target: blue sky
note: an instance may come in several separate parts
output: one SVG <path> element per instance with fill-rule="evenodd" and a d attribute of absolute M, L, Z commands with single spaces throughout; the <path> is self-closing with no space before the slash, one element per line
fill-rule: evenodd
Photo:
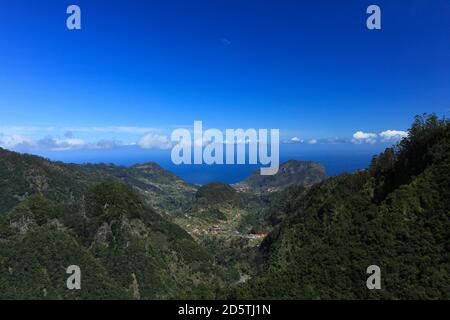
<path fill-rule="evenodd" d="M 301 144 L 345 143 L 357 148 L 366 143 L 375 145 L 387 141 L 379 133 L 406 130 L 416 114 L 427 112 L 448 116 L 450 108 L 450 4 L 449 0 L 347 1 L 285 1 L 223 0 L 161 1 L 61 0 L 12 1 L 0 0 L 0 146 L 38 153 L 44 150 L 61 151 L 90 148 L 113 149 L 119 146 L 147 141 L 150 148 L 164 147 L 172 129 L 192 126 L 194 120 L 202 120 L 207 128 L 280 128 L 283 141 Z M 71 4 L 79 4 L 82 14 L 82 31 L 69 31 L 66 27 L 66 7 Z M 366 28 L 366 8 L 371 4 L 380 5 L 382 14 L 382 30 L 371 31 Z"/>

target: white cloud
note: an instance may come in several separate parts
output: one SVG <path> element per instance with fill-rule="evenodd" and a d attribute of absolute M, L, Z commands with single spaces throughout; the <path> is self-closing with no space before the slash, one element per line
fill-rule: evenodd
<path fill-rule="evenodd" d="M 350 141 L 351 140 L 346 138 L 332 137 L 334 138 L 330 138 L 320 141 L 323 143 L 336 144 L 349 143 Z"/>
<path fill-rule="evenodd" d="M 303 143 L 303 140 L 297 137 L 293 137 L 292 139 L 291 137 L 291 142 L 294 143 Z"/>
<path fill-rule="evenodd" d="M 124 145 L 121 141 L 114 139 L 104 139 L 99 141 L 95 144 L 97 149 L 111 149 L 117 147 L 123 146 Z M 136 145 L 136 143 L 134 142 L 126 145 Z"/>
<path fill-rule="evenodd" d="M 146 134 L 152 132 L 159 132 L 160 129 L 149 127 L 123 126 L 106 126 L 84 127 L 61 127 L 49 126 L 45 127 L 35 126 L 0 126 L 0 132 L 7 133 L 22 133 L 39 132 L 56 133 L 61 132 L 66 133 L 70 132 L 71 133 L 81 132 L 88 133 L 107 133 L 130 134 Z"/>
<path fill-rule="evenodd" d="M 222 44 L 226 46 L 230 46 L 231 45 L 231 41 L 230 40 L 226 38 L 222 38 L 221 40 Z"/>
<path fill-rule="evenodd" d="M 372 139 L 377 137 L 377 134 L 373 133 L 367 133 L 360 131 L 357 132 L 353 134 L 353 136 L 354 139 L 361 140 Z"/>
<path fill-rule="evenodd" d="M 352 142 L 357 143 L 367 143 L 374 144 L 377 140 L 378 135 L 374 133 L 367 133 L 362 131 L 358 131 L 354 133 L 353 136 Z"/>
<path fill-rule="evenodd" d="M 48 140 L 50 144 L 50 149 L 54 151 L 62 151 L 66 150 L 77 149 L 85 147 L 87 145 L 85 141 L 83 139 L 73 138 L 60 139 L 48 138 Z M 43 140 L 40 140 L 37 142 L 41 144 Z"/>
<path fill-rule="evenodd" d="M 49 136 L 39 139 L 33 139 L 29 137 L 21 135 L 0 133 L 0 147 L 7 149 L 23 152 L 30 152 L 38 150 L 59 151 L 64 151 L 78 149 L 109 149 L 123 145 L 123 143 L 117 140 L 102 140 L 95 142 L 89 142 L 89 143 L 82 139 L 73 137 L 67 138 L 57 138 Z"/>
<path fill-rule="evenodd" d="M 17 134 L 0 134 L 0 147 L 8 149 L 13 148 L 18 145 L 24 144 L 28 144 L 32 145 L 36 143 L 31 139 L 25 136 Z"/>
<path fill-rule="evenodd" d="M 64 145 L 77 147 L 82 146 L 83 146 L 87 143 L 82 139 L 74 138 L 68 138 L 66 139 L 57 139 L 55 140 L 58 145 Z"/>
<path fill-rule="evenodd" d="M 137 134 L 145 134 L 151 132 L 157 132 L 160 130 L 158 129 L 149 127 L 145 127 L 123 126 L 110 126 L 108 127 L 91 127 L 77 128 L 73 128 L 69 131 L 82 132 L 92 132 L 114 133 Z"/>
<path fill-rule="evenodd" d="M 168 149 L 172 147 L 172 145 L 168 137 L 166 136 L 154 134 L 147 134 L 140 139 L 138 143 L 139 146 L 144 149 Z"/>
<path fill-rule="evenodd" d="M 151 135 L 140 140 L 143 147 L 152 147 L 151 134 L 161 130 L 148 127 L 119 126 L 87 127 L 23 126 L 0 126 L 0 147 L 21 152 L 31 152 L 39 150 L 61 151 L 77 149 L 108 149 L 126 145 L 131 145 L 130 143 L 124 144 L 115 138 L 110 139 L 108 135 L 116 134 L 129 141 L 138 140 L 141 135 Z M 155 146 L 160 148 L 167 147 L 168 143 L 168 139 L 156 135 L 153 137 Z M 76 135 L 80 135 L 90 140 L 87 141 Z M 130 137 L 125 138 L 126 134 Z M 138 144 L 134 142 L 133 145 Z"/>
<path fill-rule="evenodd" d="M 308 144 L 314 145 L 312 144 L 316 144 L 319 142 L 315 139 L 312 139 L 308 141 Z"/>
<path fill-rule="evenodd" d="M 49 136 L 41 139 L 34 140 L 29 138 L 27 141 L 10 146 L 10 148 L 15 149 L 22 150 L 26 151 L 31 149 L 40 150 L 62 151 L 85 148 L 89 147 L 87 143 L 83 139 L 75 138 L 66 138 L 62 139 Z"/>
<path fill-rule="evenodd" d="M 378 138 L 380 138 L 382 142 L 391 141 L 397 141 L 402 139 L 403 138 L 407 137 L 408 133 L 406 131 L 394 130 L 387 130 L 378 134 L 374 133 L 369 133 L 361 131 L 358 131 L 353 134 L 353 137 L 352 142 L 357 144 L 364 143 L 368 143 L 373 144 L 377 142 Z"/>
<path fill-rule="evenodd" d="M 408 134 L 406 131 L 392 130 L 388 130 L 384 131 L 379 134 L 383 141 L 398 140 L 400 140 L 408 136 Z"/>

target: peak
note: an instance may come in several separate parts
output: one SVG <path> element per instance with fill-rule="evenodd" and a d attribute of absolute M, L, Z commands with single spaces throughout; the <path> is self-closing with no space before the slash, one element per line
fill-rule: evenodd
<path fill-rule="evenodd" d="M 239 184 L 239 186 L 257 191 L 277 191 L 286 187 L 294 184 L 308 187 L 323 180 L 327 177 L 326 171 L 323 165 L 317 162 L 312 161 L 294 160 L 289 160 L 281 165 L 277 174 L 272 176 L 261 176 L 259 170 L 252 173 L 249 177 Z"/>
<path fill-rule="evenodd" d="M 144 163 L 136 164 L 132 166 L 133 168 L 144 169 L 155 169 L 153 168 L 159 169 L 163 169 L 160 165 L 154 162 L 148 162 Z"/>
<path fill-rule="evenodd" d="M 205 201 L 213 203 L 220 203 L 228 201 L 235 201 L 237 196 L 234 188 L 229 185 L 224 183 L 215 182 L 211 183 L 201 186 L 197 191 L 196 196 L 197 201 Z"/>

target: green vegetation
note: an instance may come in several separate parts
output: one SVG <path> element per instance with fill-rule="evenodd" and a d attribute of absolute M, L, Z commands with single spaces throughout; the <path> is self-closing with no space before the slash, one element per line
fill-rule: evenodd
<path fill-rule="evenodd" d="M 0 149 L 0 299 L 212 299 L 216 298 L 329 299 L 450 299 L 450 121 L 432 116 L 417 117 L 409 132 L 409 136 L 374 158 L 369 169 L 326 179 L 324 168 L 313 162 L 291 161 L 281 166 L 279 174 L 271 178 L 253 175 L 234 187 L 220 183 L 214 183 L 199 187 L 190 185 L 153 163 L 127 167 L 103 164 L 97 165 L 68 165 Z M 82 290 L 67 290 L 66 285 L 66 268 L 71 265 L 79 265 L 82 271 Z M 366 268 L 371 265 L 379 265 L 382 271 L 382 290 L 366 289 Z"/>
<path fill-rule="evenodd" d="M 264 261 L 261 265 L 262 271 L 246 284 L 230 291 L 229 297 L 251 298 L 302 299 L 450 299 L 450 121 L 440 120 L 435 116 L 417 117 L 409 132 L 409 136 L 395 147 L 374 158 L 368 170 L 329 179 L 315 186 L 307 194 L 301 189 L 286 190 L 286 198 L 290 200 L 281 206 L 277 205 L 276 210 L 282 211 L 275 216 L 282 220 L 262 243 L 260 251 Z M 382 271 L 382 290 L 366 290 L 366 267 L 374 264 L 380 266 Z"/>
<path fill-rule="evenodd" d="M 261 206 L 259 198 L 251 194 L 238 192 L 229 185 L 221 183 L 210 183 L 199 188 L 190 207 L 183 216 L 177 216 L 173 221 L 188 231 L 209 254 L 212 258 L 217 281 L 214 289 L 210 293 L 212 299 L 228 285 L 238 283 L 242 275 L 253 274 L 253 259 L 255 255 L 257 245 L 261 242 L 262 237 L 254 238 L 248 233 L 252 227 L 251 223 L 256 221 L 254 217 L 258 216 Z M 188 293 L 194 297 L 199 297 L 195 290 Z M 206 292 L 202 290 L 200 296 L 205 297 Z"/>
<path fill-rule="evenodd" d="M 89 176 L 85 175 L 74 168 L 57 162 L 51 162 L 39 157 L 28 155 L 23 155 L 7 151 L 0 148 L 0 214 L 4 213 L 10 210 L 14 207 L 21 201 L 32 195 L 37 194 L 44 196 L 49 199 L 59 202 L 72 202 L 83 194 L 89 184 L 92 180 Z"/>
<path fill-rule="evenodd" d="M 154 208 L 161 213 L 171 216 L 179 215 L 187 209 L 192 201 L 197 190 L 196 186 L 188 184 L 172 173 L 164 169 L 154 162 L 127 167 L 103 164 L 92 164 L 76 166 L 77 170 L 90 177 L 94 177 L 96 181 L 112 180 L 118 180 L 130 185 L 140 193 L 147 204 Z"/>
<path fill-rule="evenodd" d="M 309 187 L 327 178 L 327 175 L 324 167 L 320 164 L 315 162 L 309 161 L 289 160 L 291 161 L 286 162 L 281 165 L 277 174 L 273 176 L 262 176 L 259 170 L 256 171 L 246 179 L 235 186 L 239 189 L 260 193 L 275 192 L 280 191 L 289 186 L 294 185 L 298 185 L 306 187 Z"/>
<path fill-rule="evenodd" d="M 22 202 L 7 214 L 2 216 L 0 222 L 0 298 L 11 299 L 97 299 L 136 298 L 147 299 L 177 297 L 178 293 L 186 287 L 192 287 L 198 282 L 208 283 L 211 273 L 210 257 L 183 229 L 167 221 L 142 202 L 139 195 L 126 185 L 114 181 L 101 183 L 87 190 L 81 205 L 59 205 L 40 196 L 34 196 Z M 82 268 L 83 290 L 69 291 L 65 285 L 67 267 L 74 264 Z"/>

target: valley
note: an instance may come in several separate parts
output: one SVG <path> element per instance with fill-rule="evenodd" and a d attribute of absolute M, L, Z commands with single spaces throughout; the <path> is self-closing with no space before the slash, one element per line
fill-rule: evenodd
<path fill-rule="evenodd" d="M 153 162 L 129 167 L 101 164 L 76 165 L 54 162 L 38 157 L 0 149 L 0 294 L 3 299 L 332 299 L 401 299 L 418 298 L 435 299 L 448 298 L 450 270 L 449 250 L 450 228 L 450 125 L 448 120 L 429 117 L 416 117 L 408 137 L 374 158 L 368 169 L 328 178 L 322 165 L 312 162 L 290 161 L 281 165 L 278 174 L 270 178 L 254 174 L 239 184 L 210 183 L 202 186 L 189 184 Z M 382 290 L 366 290 L 366 267 L 379 264 L 383 277 Z M 66 268 L 71 265 L 80 266 L 83 282 L 81 290 L 68 290 L 65 286 Z"/>

